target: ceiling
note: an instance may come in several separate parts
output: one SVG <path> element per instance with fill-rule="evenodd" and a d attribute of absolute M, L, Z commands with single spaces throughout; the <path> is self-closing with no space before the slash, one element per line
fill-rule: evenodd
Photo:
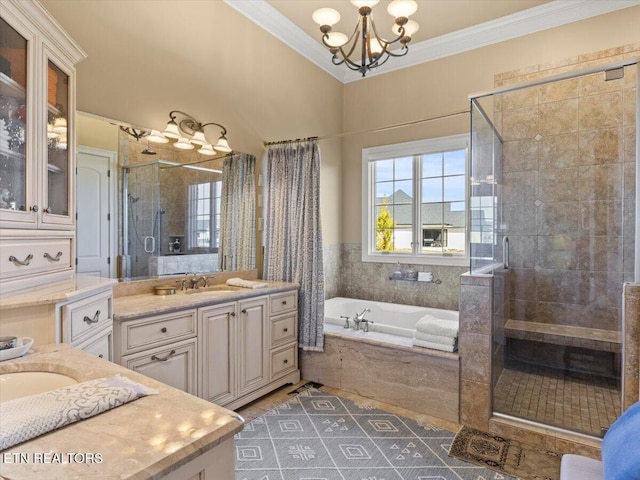
<path fill-rule="evenodd" d="M 386 63 L 383 67 L 367 73 L 367 77 L 385 73 L 534 33 L 610 12 L 640 4 L 640 0 L 417 0 L 419 10 L 410 18 L 420 24 L 420 29 L 412 38 L 408 55 L 398 61 Z M 361 75 L 344 67 L 337 67 L 331 63 L 331 55 L 322 44 L 318 25 L 313 22 L 312 15 L 316 9 L 324 7 L 334 8 L 341 14 L 341 20 L 334 26 L 334 30 L 350 35 L 354 30 L 358 16 L 356 8 L 349 0 L 225 0 L 226 4 L 232 7 L 336 78 L 344 83 L 362 79 Z M 380 36 L 391 35 L 392 18 L 385 10 L 391 0 L 382 0 L 372 9 Z"/>

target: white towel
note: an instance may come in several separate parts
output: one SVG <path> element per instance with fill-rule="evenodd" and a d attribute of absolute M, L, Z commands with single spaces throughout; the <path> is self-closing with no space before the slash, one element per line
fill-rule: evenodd
<path fill-rule="evenodd" d="M 450 337 L 457 337 L 459 324 L 458 320 L 448 320 L 436 318 L 430 315 L 425 315 L 416 322 L 415 330 L 421 332 L 429 334 Z"/>
<path fill-rule="evenodd" d="M 418 340 L 424 341 L 426 342 L 437 343 L 450 346 L 451 345 L 455 345 L 457 341 L 457 337 L 452 337 L 436 335 L 429 334 L 418 331 L 414 331 L 414 338 Z"/>
<path fill-rule="evenodd" d="M 453 352 L 457 350 L 457 345 L 446 345 L 439 343 L 429 342 L 417 339 L 413 339 L 413 345 L 416 346 L 431 349 L 443 351 L 448 352 Z"/>
<path fill-rule="evenodd" d="M 235 286 L 245 288 L 249 288 L 253 289 L 260 288 L 264 288 L 268 286 L 268 284 L 264 282 L 246 280 L 239 278 L 235 277 L 227 280 L 226 284 L 230 286 Z"/>
<path fill-rule="evenodd" d="M 0 451 L 62 427 L 83 420 L 144 396 L 159 393 L 156 391 L 134 382 L 125 377 L 117 375 L 110 378 L 101 378 L 34 395 L 27 396 L 0 403 Z"/>

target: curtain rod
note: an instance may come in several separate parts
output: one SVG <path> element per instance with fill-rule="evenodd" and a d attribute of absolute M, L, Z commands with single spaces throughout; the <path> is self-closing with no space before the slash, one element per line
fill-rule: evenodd
<path fill-rule="evenodd" d="M 398 128 L 415 125 L 432 121 L 444 119 L 470 113 L 469 109 L 433 117 L 412 121 L 400 123 L 392 125 L 365 130 L 347 132 L 323 136 L 309 137 L 301 139 L 276 141 L 272 142 L 264 142 L 264 146 L 293 143 L 310 140 L 323 140 L 335 138 L 340 138 L 348 136 L 371 133 L 375 133 Z"/>

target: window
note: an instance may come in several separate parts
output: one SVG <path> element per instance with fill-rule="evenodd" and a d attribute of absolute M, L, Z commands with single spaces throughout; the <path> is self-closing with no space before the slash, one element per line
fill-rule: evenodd
<path fill-rule="evenodd" d="M 467 262 L 468 239 L 467 224 L 467 149 L 468 135 L 457 135 L 451 137 L 364 149 L 363 154 L 363 213 L 363 261 L 463 264 Z"/>
<path fill-rule="evenodd" d="M 221 193 L 222 181 L 195 184 L 189 185 L 189 214 L 188 221 L 189 243 L 189 248 L 217 249 L 219 245 Z"/>

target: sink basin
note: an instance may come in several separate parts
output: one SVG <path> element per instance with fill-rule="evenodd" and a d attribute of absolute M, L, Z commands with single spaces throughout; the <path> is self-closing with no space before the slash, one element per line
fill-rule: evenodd
<path fill-rule="evenodd" d="M 59 388 L 79 383 L 76 380 L 66 375 L 52 372 L 17 372 L 15 373 L 0 374 L 0 402 L 49 391 Z"/>

